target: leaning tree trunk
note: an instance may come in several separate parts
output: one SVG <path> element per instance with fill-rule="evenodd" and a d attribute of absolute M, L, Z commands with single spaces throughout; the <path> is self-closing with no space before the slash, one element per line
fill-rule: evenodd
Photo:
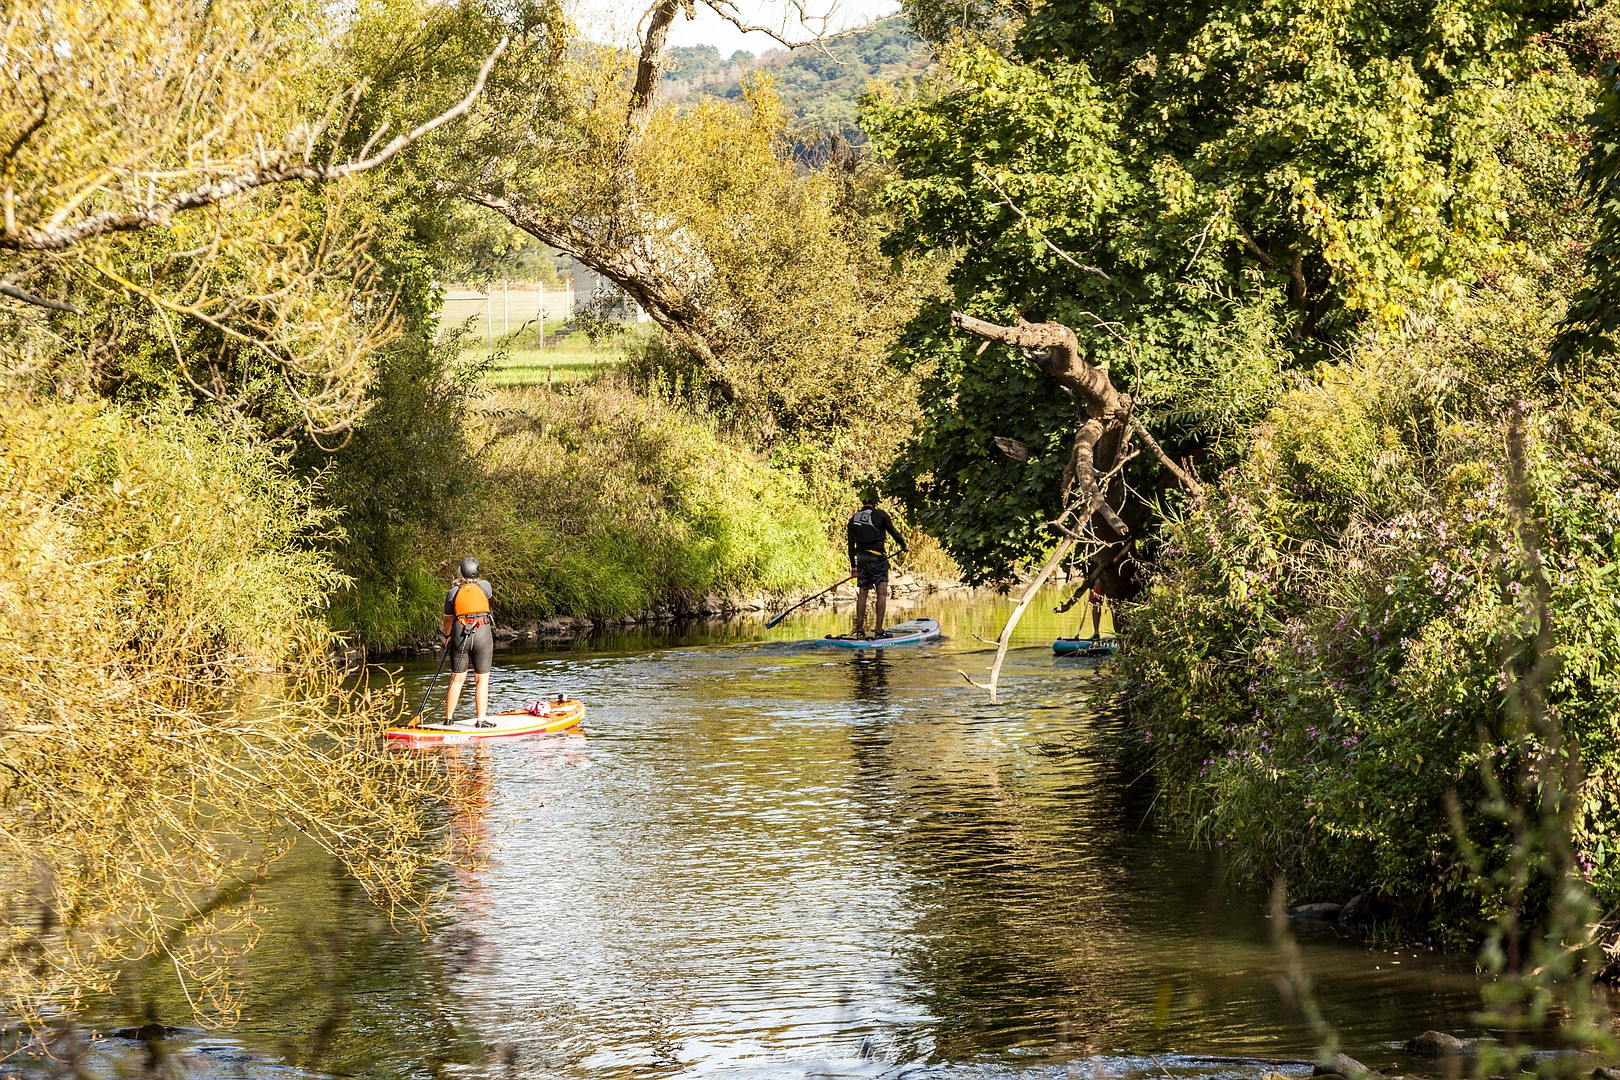
<path fill-rule="evenodd" d="M 1047 523 L 1061 539 L 1028 586 L 1003 629 L 987 685 L 961 674 L 972 684 L 988 691 L 992 703 L 997 701 L 997 683 L 1013 631 L 1034 597 L 1072 548 L 1083 539 L 1094 539 L 1103 546 L 1102 555 L 1130 539 L 1130 529 L 1110 504 L 1110 494 L 1125 465 L 1137 454 L 1133 443 L 1138 437 L 1196 500 L 1202 492 L 1191 473 L 1174 463 L 1132 414 L 1134 400 L 1114 386 L 1108 372 L 1084 359 L 1075 331 L 1057 322 L 1031 323 L 1020 318 L 1013 326 L 1003 326 L 953 311 L 952 324 L 982 338 L 1033 352 L 1036 365 L 1053 377 L 1078 406 L 1077 427 L 1061 491 L 1062 508 L 1057 518 Z"/>

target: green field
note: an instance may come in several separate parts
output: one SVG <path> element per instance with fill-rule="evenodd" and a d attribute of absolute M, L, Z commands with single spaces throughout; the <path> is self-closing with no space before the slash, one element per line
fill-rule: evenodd
<path fill-rule="evenodd" d="M 571 335 L 568 339 L 536 348 L 531 335 L 528 342 L 492 350 L 484 346 L 463 350 L 466 359 L 493 357 L 492 367 L 484 379 L 489 385 L 498 387 L 543 385 L 573 382 L 588 378 L 598 371 L 619 364 L 640 342 L 640 335 L 633 332 L 619 335 L 594 347 L 582 334 Z"/>

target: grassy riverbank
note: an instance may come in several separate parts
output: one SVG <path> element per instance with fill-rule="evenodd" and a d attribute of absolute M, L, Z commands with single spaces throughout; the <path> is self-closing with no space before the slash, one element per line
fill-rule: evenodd
<path fill-rule="evenodd" d="M 583 330 L 573 329 L 564 335 L 549 335 L 542 344 L 532 330 L 495 343 L 493 347 L 480 343 L 461 350 L 461 363 L 483 369 L 482 382 L 491 387 L 562 385 L 591 378 L 621 365 L 644 348 L 653 331 L 649 326 L 630 326 L 594 343 Z"/>
<path fill-rule="evenodd" d="M 838 557 L 805 479 L 799 472 L 774 466 L 726 434 L 717 422 L 605 375 L 562 387 L 510 387 L 486 392 L 468 403 L 462 427 L 468 450 L 460 489 L 443 517 L 441 530 L 417 530 L 394 583 L 372 579 L 334 597 L 332 624 L 359 643 L 386 647 L 428 636 L 436 625 L 445 585 L 459 556 L 476 552 L 496 586 L 496 616 L 507 625 L 555 615 L 613 618 L 656 608 L 692 610 L 709 594 L 787 593 L 826 576 Z"/>

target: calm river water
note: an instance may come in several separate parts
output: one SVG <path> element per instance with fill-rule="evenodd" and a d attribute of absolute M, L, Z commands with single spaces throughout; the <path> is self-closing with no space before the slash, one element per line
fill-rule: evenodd
<path fill-rule="evenodd" d="M 224 1032 L 190 1032 L 173 1041 L 192 1059 L 240 1076 L 299 1071 L 373 1077 L 1256 1077 L 1262 1066 L 1220 1058 L 1309 1058 L 1316 1044 L 1296 1010 L 1282 1001 L 1263 897 L 1227 885 L 1217 857 L 1154 831 L 1145 788 L 1109 757 L 1106 719 L 1092 708 L 1111 678 L 1107 663 L 1053 658 L 1048 642 L 1073 619 L 1033 611 L 1004 672 L 1004 705 L 992 706 L 957 671 L 983 676 L 1005 603 L 951 599 L 918 606 L 944 623 L 947 642 L 888 654 L 849 654 L 795 641 L 834 628 L 831 614 L 790 621 L 768 634 L 757 625 L 619 635 L 561 648 L 499 653 L 494 698 L 499 706 L 565 691 L 589 704 L 586 732 L 444 751 L 486 809 L 450 824 L 488 853 L 487 869 L 449 881 L 449 921 L 430 939 L 394 931 L 324 858 L 296 851 L 260 898 L 263 941 L 246 962 L 242 1023 Z M 1398 1042 L 1429 1027 L 1466 1032 L 1478 999 L 1470 959 L 1370 949 L 1327 928 L 1297 928 L 1322 1008 L 1348 1050 L 1375 1066 L 1399 1066 Z M 145 1019 L 189 1025 L 184 1001 L 158 967 L 134 975 L 92 1018 L 101 1029 Z M 405 675 L 419 689 L 432 668 L 413 664 Z"/>

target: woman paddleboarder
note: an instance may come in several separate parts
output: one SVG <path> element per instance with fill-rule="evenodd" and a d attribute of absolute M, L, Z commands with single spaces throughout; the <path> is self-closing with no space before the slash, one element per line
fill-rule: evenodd
<path fill-rule="evenodd" d="M 494 648 L 493 618 L 491 609 L 492 585 L 481 577 L 479 560 L 470 556 L 460 560 L 458 579 L 446 595 L 442 630 L 450 655 L 452 672 L 447 690 L 445 724 L 452 723 L 469 666 L 474 673 L 476 716 L 475 727 L 486 728 L 496 726 L 486 719 L 490 675 Z"/>

